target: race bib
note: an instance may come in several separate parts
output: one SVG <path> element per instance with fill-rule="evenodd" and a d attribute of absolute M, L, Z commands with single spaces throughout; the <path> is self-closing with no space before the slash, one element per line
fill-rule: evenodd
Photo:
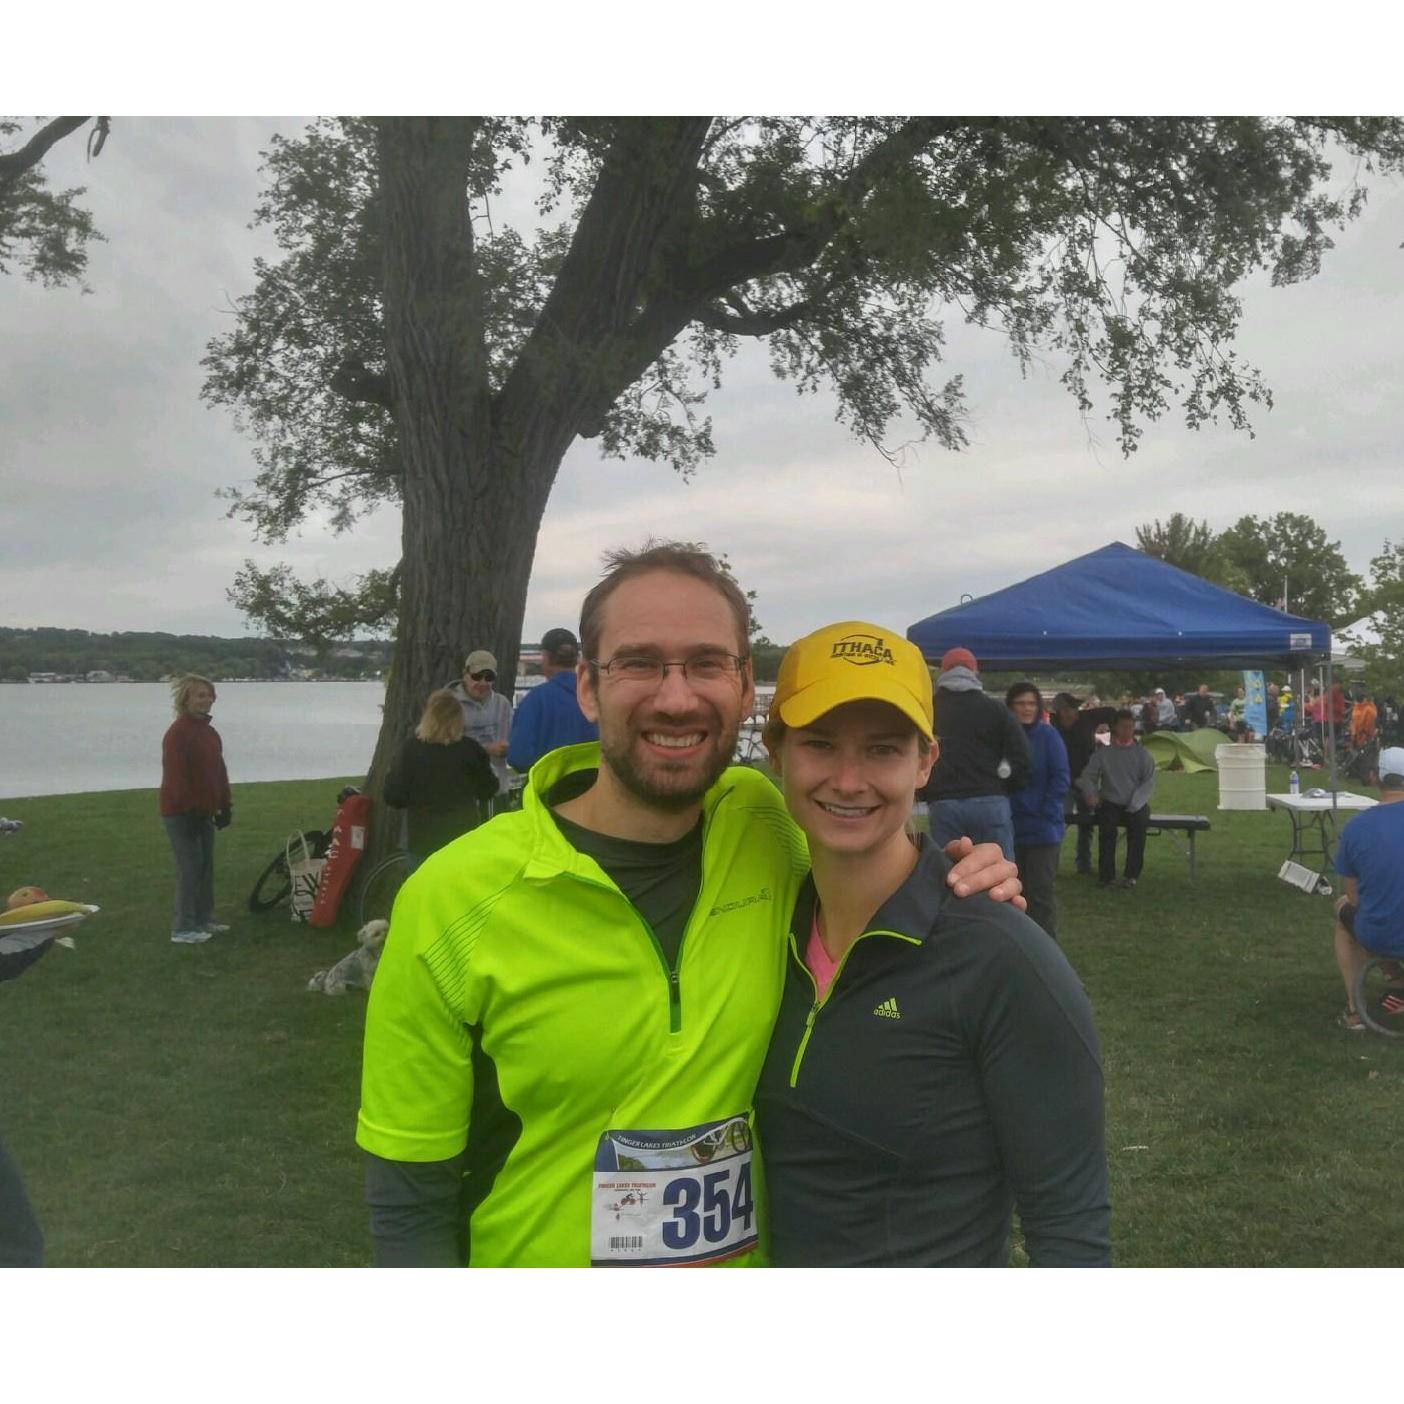
<path fill-rule="evenodd" d="M 752 1137 L 745 1115 L 677 1131 L 610 1130 L 600 1137 L 595 1163 L 591 1223 L 592 1266 L 658 1266 L 712 1263 L 744 1252 L 757 1245 L 758 1229 L 752 1186 Z"/>

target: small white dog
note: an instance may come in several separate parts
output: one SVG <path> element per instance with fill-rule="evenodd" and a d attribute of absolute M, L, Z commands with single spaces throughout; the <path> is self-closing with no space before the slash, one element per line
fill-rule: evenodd
<path fill-rule="evenodd" d="M 367 923 L 358 934 L 360 945 L 329 970 L 316 972 L 307 984 L 308 991 L 320 991 L 328 995 L 342 995 L 350 988 L 370 989 L 389 927 L 388 921 L 378 919 Z"/>

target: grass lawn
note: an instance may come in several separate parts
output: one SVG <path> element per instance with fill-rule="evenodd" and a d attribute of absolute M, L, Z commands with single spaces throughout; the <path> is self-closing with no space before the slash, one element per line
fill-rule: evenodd
<path fill-rule="evenodd" d="M 102 915 L 76 929 L 77 951 L 56 949 L 17 981 L 0 984 L 0 1127 L 23 1171 L 45 1228 L 50 1265 L 357 1265 L 369 1260 L 354 1132 L 364 993 L 333 999 L 305 992 L 306 979 L 353 947 L 354 932 L 294 927 L 283 910 L 255 918 L 244 907 L 249 886 L 290 828 L 329 823 L 338 780 L 235 786 L 235 824 L 217 838 L 217 914 L 235 929 L 201 947 L 173 947 L 168 940 L 172 864 L 151 791 L 5 801 L 0 810 L 28 825 L 20 838 L 0 841 L 0 893 L 26 882 L 103 906 Z M 1216 775 L 1159 777 L 1155 808 L 1210 816 L 1214 831 L 1199 837 L 1198 878 L 1191 887 L 1179 838 L 1149 839 L 1146 872 L 1135 892 L 1106 891 L 1071 875 L 1072 852 L 1065 852 L 1059 894 L 1062 941 L 1096 1008 L 1106 1070 L 1115 1260 L 1122 1265 L 1396 1265 L 1404 1205 L 1389 1208 L 1404 1141 L 1404 1042 L 1342 1032 L 1332 1021 L 1345 1002 L 1330 948 L 1330 902 L 1289 888 L 1274 876 L 1289 847 L 1290 823 L 1282 813 L 1218 812 Z M 1269 768 L 1269 790 L 1286 790 L 1285 772 Z"/>

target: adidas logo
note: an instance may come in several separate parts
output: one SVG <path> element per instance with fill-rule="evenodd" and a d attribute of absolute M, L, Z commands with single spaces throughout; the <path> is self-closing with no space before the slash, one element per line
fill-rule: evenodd
<path fill-rule="evenodd" d="M 901 1016 L 895 998 L 888 998 L 872 1011 L 874 1015 L 898 1020 Z"/>

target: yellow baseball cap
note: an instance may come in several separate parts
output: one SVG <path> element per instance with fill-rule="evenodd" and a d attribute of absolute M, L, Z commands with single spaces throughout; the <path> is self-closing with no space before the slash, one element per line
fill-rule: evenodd
<path fill-rule="evenodd" d="M 770 711 L 788 726 L 803 728 L 839 705 L 858 700 L 877 700 L 889 703 L 911 720 L 929 741 L 934 737 L 932 679 L 918 648 L 903 637 L 877 625 L 860 621 L 846 621 L 827 626 L 793 643 L 782 662 Z"/>

